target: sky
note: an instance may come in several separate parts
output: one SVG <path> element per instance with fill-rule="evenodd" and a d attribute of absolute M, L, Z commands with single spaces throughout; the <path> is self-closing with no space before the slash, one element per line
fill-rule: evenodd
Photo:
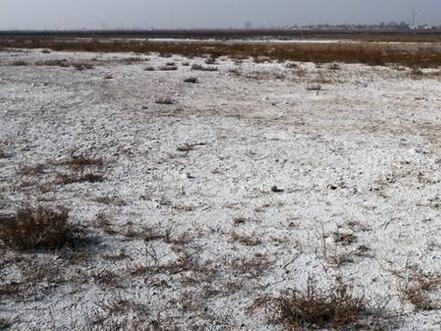
<path fill-rule="evenodd" d="M 417 23 L 441 25 L 441 0 L 0 0 L 0 30 L 15 29 L 88 29 L 137 28 L 177 29 L 188 28 L 243 28 L 248 21 L 256 28 L 263 27 L 327 23 L 336 24 L 378 23 L 382 22 L 401 21 L 411 22 L 412 10 L 416 10 Z"/>

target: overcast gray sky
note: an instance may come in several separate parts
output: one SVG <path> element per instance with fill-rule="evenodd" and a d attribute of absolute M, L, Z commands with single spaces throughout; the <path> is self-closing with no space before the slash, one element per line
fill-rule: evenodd
<path fill-rule="evenodd" d="M 255 27 L 283 26 L 294 24 L 339 23 L 376 23 L 384 21 L 410 21 L 412 9 L 417 10 L 417 19 L 419 23 L 441 24 L 441 0 L 0 0 L 0 29 L 68 29 L 91 28 L 204 28 L 243 27 L 248 20 Z"/>

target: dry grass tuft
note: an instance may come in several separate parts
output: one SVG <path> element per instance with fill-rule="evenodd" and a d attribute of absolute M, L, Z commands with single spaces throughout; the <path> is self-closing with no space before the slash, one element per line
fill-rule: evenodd
<path fill-rule="evenodd" d="M 340 282 L 336 285 L 327 293 L 323 293 L 317 289 L 317 284 L 310 278 L 307 285 L 306 292 L 300 293 L 295 290 L 289 292 L 273 301 L 274 319 L 276 323 L 281 324 L 289 330 L 317 329 L 330 328 L 339 330 L 352 327 L 356 329 L 360 322 L 367 314 L 367 309 L 363 299 L 355 297 L 351 291 L 350 287 Z"/>
<path fill-rule="evenodd" d="M 168 65 L 162 66 L 158 69 L 161 71 L 174 71 L 178 70 L 178 69 L 176 65 L 170 65 L 166 64 Z"/>
<path fill-rule="evenodd" d="M 174 102 L 172 98 L 167 96 L 162 96 L 164 97 L 158 97 L 155 99 L 155 103 L 158 104 L 166 105 L 170 105 L 174 104 Z"/>
<path fill-rule="evenodd" d="M 101 174 L 91 173 L 87 173 L 85 174 L 60 174 L 56 177 L 55 182 L 57 184 L 66 185 L 76 183 L 82 183 L 86 182 L 93 183 L 100 183 L 104 181 L 106 179 Z"/>
<path fill-rule="evenodd" d="M 80 71 L 89 70 L 94 69 L 93 65 L 86 63 L 76 63 L 72 65 L 75 70 Z"/>
<path fill-rule="evenodd" d="M 90 324 L 88 329 L 93 330 L 162 330 L 162 328 L 158 326 L 158 328 L 149 328 L 149 318 L 151 314 L 148 306 L 119 298 L 112 301 L 98 304 L 98 308 L 93 314 L 89 323 Z"/>
<path fill-rule="evenodd" d="M 334 235 L 334 242 L 342 244 L 343 246 L 347 246 L 352 244 L 356 242 L 357 240 L 357 236 L 353 234 L 349 233 L 345 233 L 335 232 Z"/>
<path fill-rule="evenodd" d="M 38 62 L 34 65 L 41 66 L 57 66 L 61 67 L 66 68 L 70 66 L 66 59 L 62 59 L 60 60 L 50 60 L 39 62 Z"/>
<path fill-rule="evenodd" d="M 402 289 L 402 298 L 410 303 L 414 306 L 416 310 L 420 311 L 424 311 L 435 310 L 441 309 L 441 305 L 430 298 L 430 292 L 439 289 L 441 286 L 441 276 L 437 275 L 427 275 L 420 271 L 416 271 L 409 277 L 408 281 Z"/>
<path fill-rule="evenodd" d="M 217 60 L 211 57 L 207 58 L 204 62 L 205 62 L 205 64 L 209 65 L 213 65 L 217 64 L 216 61 Z"/>
<path fill-rule="evenodd" d="M 4 216 L 0 218 L 0 240 L 6 247 L 21 251 L 25 251 L 39 249 L 57 249 L 66 245 L 70 245 L 75 242 L 75 235 L 77 231 L 68 221 L 68 212 L 65 210 L 60 210 L 52 209 L 40 206 L 36 208 L 29 207 L 23 208 L 18 210 L 15 216 Z"/>
<path fill-rule="evenodd" d="M 180 152 L 187 152 L 191 151 L 195 149 L 195 145 L 193 144 L 189 144 L 188 143 L 178 146 L 176 150 Z"/>
<path fill-rule="evenodd" d="M 329 70 L 333 71 L 337 71 L 341 70 L 341 66 L 337 63 L 334 63 L 329 65 Z"/>
<path fill-rule="evenodd" d="M 199 82 L 197 78 L 195 77 L 191 77 L 184 79 L 184 82 L 189 83 L 195 84 Z"/>
<path fill-rule="evenodd" d="M 15 61 L 11 64 L 14 66 L 26 66 L 30 65 L 26 62 L 21 60 L 16 60 L 18 61 Z"/>
<path fill-rule="evenodd" d="M 311 83 L 313 84 L 309 84 L 306 88 L 307 91 L 314 91 L 318 92 L 322 90 L 322 86 L 320 84 L 316 83 Z"/>
<path fill-rule="evenodd" d="M 95 167 L 99 167 L 103 166 L 104 162 L 103 159 L 99 158 L 90 157 L 85 155 L 75 155 L 74 153 L 70 153 L 70 158 L 64 160 L 58 161 L 53 161 L 52 164 L 54 165 L 71 167 L 75 169 L 78 169 L 91 166 Z"/>
<path fill-rule="evenodd" d="M 198 64 L 194 64 L 191 66 L 191 70 L 197 71 L 201 71 L 212 72 L 218 71 L 218 69 L 217 67 L 209 66 L 203 66 Z"/>
<path fill-rule="evenodd" d="M 233 231 L 230 234 L 230 238 L 229 242 L 237 242 L 245 246 L 257 246 L 261 244 L 263 242 L 258 238 L 257 238 L 253 235 L 238 234 L 237 232 Z"/>

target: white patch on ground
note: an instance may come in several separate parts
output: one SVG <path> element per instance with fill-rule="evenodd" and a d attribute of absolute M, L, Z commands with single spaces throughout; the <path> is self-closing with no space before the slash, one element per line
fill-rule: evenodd
<path fill-rule="evenodd" d="M 72 53 L 54 52 L 47 54 L 36 51 L 0 52 L 0 146 L 6 156 L 0 159 L 0 208 L 11 213 L 23 202 L 67 207 L 73 223 L 84 225 L 98 240 L 89 258 L 68 263 L 55 253 L 26 254 L 20 262 L 15 252 L 3 250 L 0 288 L 28 278 L 25 274 L 35 264 L 49 272 L 13 294 L 0 294 L 0 317 L 14 322 L 12 329 L 64 329 L 109 328 L 116 325 L 137 329 L 140 325 L 215 330 L 235 329 L 270 330 L 279 328 L 269 323 L 263 311 L 246 313 L 257 297 L 276 296 L 288 288 L 304 288 L 308 276 L 315 277 L 323 288 L 328 288 L 338 276 L 354 286 L 357 294 L 364 295 L 370 305 L 392 315 L 401 315 L 398 330 L 432 330 L 440 328 L 440 311 L 417 311 L 399 295 L 407 276 L 416 268 L 428 273 L 439 273 L 441 262 L 440 212 L 441 208 L 441 86 L 437 74 L 413 80 L 409 70 L 395 71 L 390 68 L 340 64 L 341 70 L 331 71 L 328 66 L 302 62 L 289 69 L 285 63 L 254 63 L 248 60 L 217 59 L 217 72 L 193 71 L 182 62 L 204 64 L 204 59 L 164 58 L 154 55 Z M 69 157 L 71 152 L 105 159 L 104 168 L 96 170 L 106 177 L 103 183 L 53 184 L 54 176 L 71 170 L 49 164 Z M 67 59 L 67 63 L 91 63 L 94 69 L 80 71 L 67 67 L 34 65 L 50 59 Z M 354 234 L 356 241 L 346 246 L 334 241 L 334 232 Z M 22 167 L 44 163 L 44 172 L 23 175 Z M 168 62 L 176 62 L 178 71 L 144 71 L 146 67 L 160 68 Z M 172 106 L 154 103 L 160 97 L 171 97 Z M 150 232 L 162 235 L 162 239 L 142 240 Z M 105 230 L 98 219 L 107 219 L 112 231 Z M 187 77 L 198 77 L 199 84 L 183 83 Z M 20 59 L 30 65 L 22 66 L 11 65 Z M 432 292 L 434 300 L 441 300 L 441 292 Z M 273 185 L 284 191 L 272 192 Z M 310 90 L 319 83 L 321 90 Z"/>

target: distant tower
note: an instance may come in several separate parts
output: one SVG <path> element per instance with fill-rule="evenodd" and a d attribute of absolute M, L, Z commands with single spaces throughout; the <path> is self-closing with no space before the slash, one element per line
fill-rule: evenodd
<path fill-rule="evenodd" d="M 416 11 L 414 10 L 412 10 L 412 22 L 410 26 L 410 29 L 414 31 L 415 33 L 417 29 L 416 22 Z"/>

